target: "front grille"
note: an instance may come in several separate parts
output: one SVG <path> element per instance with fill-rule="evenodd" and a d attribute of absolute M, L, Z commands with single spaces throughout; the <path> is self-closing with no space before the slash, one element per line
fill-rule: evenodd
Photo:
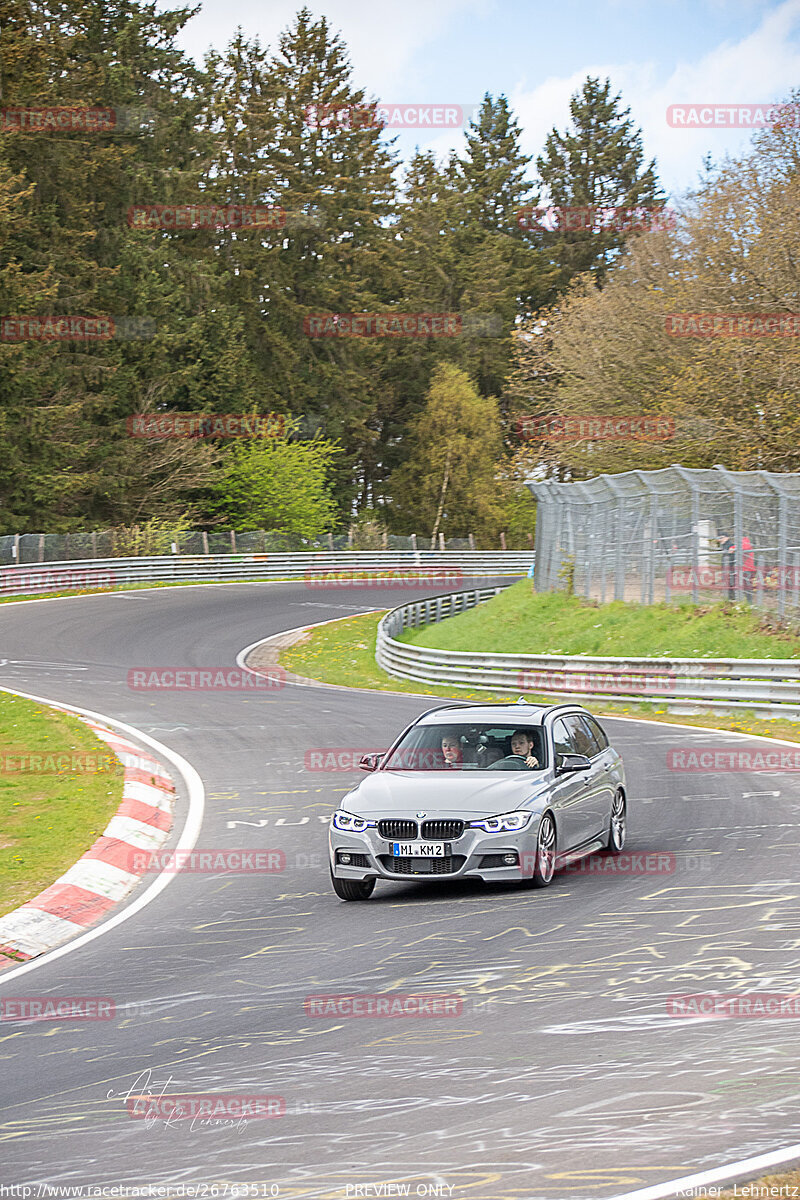
<path fill-rule="evenodd" d="M 427 820 L 422 823 L 422 838 L 431 840 L 436 839 L 456 839 L 462 835 L 465 823 L 461 820 L 444 820 Z"/>
<path fill-rule="evenodd" d="M 418 833 L 417 821 L 395 819 L 397 820 L 382 820 L 378 822 L 378 831 L 381 837 L 387 839 L 413 839 L 417 837 Z"/>
<path fill-rule="evenodd" d="M 403 857 L 381 856 L 381 862 L 388 871 L 403 875 L 445 875 L 450 874 L 460 869 L 466 860 L 464 856 L 450 856 L 432 859 L 415 857 Z"/>

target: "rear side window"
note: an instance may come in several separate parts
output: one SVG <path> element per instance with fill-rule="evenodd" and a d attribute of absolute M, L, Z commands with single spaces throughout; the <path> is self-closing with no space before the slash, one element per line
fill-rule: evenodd
<path fill-rule="evenodd" d="M 569 714 L 562 719 L 570 735 L 570 740 L 575 748 L 573 752 L 591 758 L 597 755 L 598 751 L 592 734 L 579 714 Z"/>
<path fill-rule="evenodd" d="M 602 752 L 609 744 L 608 740 L 603 730 L 597 721 L 592 717 L 586 714 L 582 714 L 582 720 L 588 727 L 592 736 L 598 747 L 598 753 Z"/>

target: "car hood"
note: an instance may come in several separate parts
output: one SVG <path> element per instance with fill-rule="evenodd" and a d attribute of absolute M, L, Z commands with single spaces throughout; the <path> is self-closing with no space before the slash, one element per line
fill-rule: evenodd
<path fill-rule="evenodd" d="M 482 815 L 494 815 L 524 807 L 548 789 L 548 778 L 539 773 L 534 776 L 523 772 L 500 772 L 489 777 L 481 772 L 420 772 L 388 771 L 374 773 L 343 798 L 341 806 L 347 810 L 361 816 L 394 815 L 412 816 L 423 809 L 427 815 L 466 813 Z"/>

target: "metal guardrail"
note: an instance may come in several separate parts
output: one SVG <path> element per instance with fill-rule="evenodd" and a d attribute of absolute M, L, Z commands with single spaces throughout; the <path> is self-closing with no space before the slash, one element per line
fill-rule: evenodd
<path fill-rule="evenodd" d="M 500 586 L 456 593 L 403 605 L 391 611 L 379 622 L 375 657 L 380 667 L 393 676 L 441 686 L 475 687 L 491 691 L 530 692 L 590 700 L 659 701 L 672 708 L 733 708 L 752 710 L 758 715 L 794 717 L 800 715 L 800 659 L 666 659 L 486 653 L 441 650 L 417 646 L 396 640 L 401 631 L 450 617 L 486 601 L 504 589 Z"/>
<path fill-rule="evenodd" d="M 532 561 L 531 552 L 438 550 L 396 551 L 337 551 L 285 553 L 139 557 L 13 565 L 0 568 L 0 595 L 39 595 L 55 592 L 113 587 L 133 583 L 166 582 L 177 583 L 293 579 L 304 579 L 310 588 L 428 587 L 444 591 L 462 582 L 463 577 L 508 576 L 516 578 L 526 573 Z"/>

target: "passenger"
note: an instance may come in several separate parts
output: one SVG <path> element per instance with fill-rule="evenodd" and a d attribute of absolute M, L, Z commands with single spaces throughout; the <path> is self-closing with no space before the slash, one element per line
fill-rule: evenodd
<path fill-rule="evenodd" d="M 535 744 L 535 742 L 529 732 L 524 730 L 517 730 L 512 734 L 511 741 L 511 751 L 513 755 L 517 755 L 524 758 L 528 768 L 535 769 L 539 767 L 539 760 L 532 754 Z"/>
<path fill-rule="evenodd" d="M 457 733 L 453 731 L 447 731 L 442 735 L 441 742 L 442 753 L 445 760 L 445 766 L 449 768 L 460 768 L 463 764 L 463 753 L 459 737 Z"/>

